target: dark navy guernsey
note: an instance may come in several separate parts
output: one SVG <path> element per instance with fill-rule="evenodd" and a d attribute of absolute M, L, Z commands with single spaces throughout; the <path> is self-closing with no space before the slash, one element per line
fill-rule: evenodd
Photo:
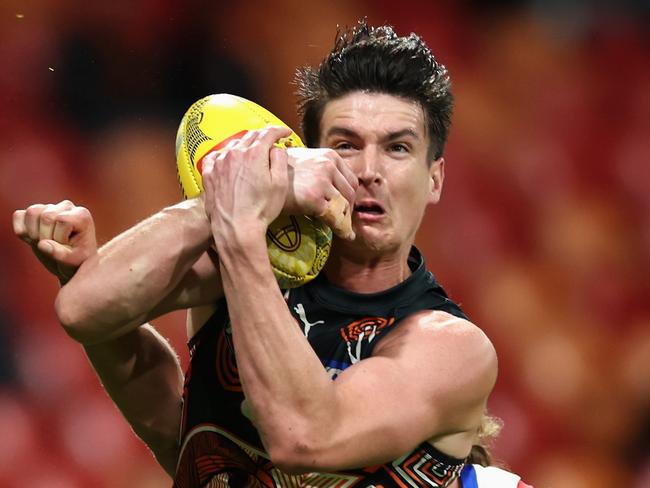
<path fill-rule="evenodd" d="M 458 477 L 465 460 L 445 456 L 426 442 L 390 463 L 344 472 L 288 475 L 274 467 L 264 449 L 255 427 L 242 413 L 241 408 L 244 399 L 231 339 L 231 330 L 225 300 L 221 300 L 215 313 L 190 341 L 190 365 L 186 374 L 180 456 L 173 488 L 236 487 L 312 487 L 421 487 L 446 487 Z M 285 291 L 285 296 L 289 309 L 325 368 L 333 379 L 346 368 L 370 356 L 379 341 L 397 327 L 403 319 L 421 310 L 441 310 L 462 318 L 466 318 L 460 307 L 451 301 L 426 267 L 420 252 L 414 246 L 408 259 L 412 273 L 405 281 L 385 291 L 371 294 L 358 294 L 331 285 L 323 274 L 304 286 Z"/>

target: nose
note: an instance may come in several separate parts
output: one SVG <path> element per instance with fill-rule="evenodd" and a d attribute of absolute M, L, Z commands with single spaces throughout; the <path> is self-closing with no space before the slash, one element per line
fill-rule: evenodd
<path fill-rule="evenodd" d="M 380 168 L 379 153 L 375 145 L 369 144 L 364 147 L 359 153 L 355 162 L 355 168 L 359 183 L 367 186 L 375 183 L 379 183 L 381 179 L 380 174 Z"/>

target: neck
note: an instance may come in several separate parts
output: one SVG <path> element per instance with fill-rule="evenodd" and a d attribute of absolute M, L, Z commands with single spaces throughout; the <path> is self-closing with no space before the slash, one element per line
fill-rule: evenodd
<path fill-rule="evenodd" d="M 390 253 L 372 254 L 364 252 L 360 253 L 346 252 L 345 246 L 335 239 L 330 256 L 325 266 L 324 271 L 329 282 L 334 285 L 358 293 L 373 293 L 386 290 L 406 280 L 412 273 L 407 262 L 410 250 L 410 244 Z"/>

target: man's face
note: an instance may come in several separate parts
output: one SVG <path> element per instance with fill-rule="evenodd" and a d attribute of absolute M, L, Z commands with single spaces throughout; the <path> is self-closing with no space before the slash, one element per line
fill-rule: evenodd
<path fill-rule="evenodd" d="M 423 109 L 418 102 L 384 94 L 361 92 L 354 92 L 326 104 L 321 120 L 320 146 L 332 148 L 349 163 L 359 180 L 353 216 L 353 226 L 357 236 L 356 242 L 373 251 L 388 251 L 409 249 L 427 206 L 439 200 L 444 175 L 442 158 L 428 164 L 427 155 L 429 144 Z"/>

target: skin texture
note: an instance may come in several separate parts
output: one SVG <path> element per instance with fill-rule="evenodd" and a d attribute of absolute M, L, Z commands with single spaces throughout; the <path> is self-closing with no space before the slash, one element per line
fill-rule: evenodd
<path fill-rule="evenodd" d="M 180 427 L 183 377 L 177 357 L 167 342 L 146 321 L 176 309 L 189 309 L 187 324 L 189 338 L 204 324 L 223 292 L 210 226 L 201 197 L 165 208 L 116 237 L 98 250 L 93 219 L 89 211 L 68 201 L 52 204 L 36 204 L 13 213 L 14 234 L 28 244 L 38 259 L 63 285 L 56 299 L 55 308 L 63 329 L 75 340 L 82 344 L 104 387 L 133 429 L 150 448 L 163 468 L 172 476 L 175 470 Z M 332 150 L 308 150 L 292 157 L 287 172 L 288 189 L 284 209 L 288 213 L 321 214 L 331 198 L 343 198 L 350 205 L 357 185 L 356 178 L 338 155 Z"/>
<path fill-rule="evenodd" d="M 58 233 L 47 218 L 40 224 L 39 210 L 30 208 L 14 217 L 15 233 L 46 254 L 53 236 L 78 259 L 70 261 L 55 253 L 45 265 L 66 281 L 57 298 L 57 313 L 66 332 L 83 344 L 114 402 L 168 471 L 172 473 L 178 431 L 181 377 L 178 363 L 167 343 L 143 322 L 169 310 L 191 307 L 187 325 L 192 334 L 206 321 L 215 300 L 224 293 L 228 301 L 236 356 L 244 392 L 267 451 L 276 465 L 289 472 L 328 471 L 387 462 L 427 440 L 445 453 L 462 458 L 469 452 L 496 376 L 496 357 L 492 345 L 476 325 L 443 312 L 423 311 L 408 318 L 376 347 L 373 357 L 353 365 L 332 382 L 286 307 L 271 271 L 264 237 L 267 225 L 288 205 L 314 213 L 337 192 L 350 200 L 355 240 L 336 239 L 325 271 L 331 283 L 363 294 L 385 289 L 408 278 L 407 255 L 426 208 L 439 200 L 444 178 L 444 160 L 426 161 L 428 143 L 422 109 L 414 102 L 387 95 L 356 92 L 328 103 L 321 124 L 321 144 L 328 147 L 312 162 L 318 175 L 302 172 L 316 183 L 300 185 L 285 152 L 272 146 L 289 132 L 281 127 L 249 132 L 241 141 L 233 141 L 224 152 L 205 157 L 203 179 L 205 190 L 203 198 L 166 208 L 95 251 L 72 236 L 91 235 L 90 226 Z M 409 387 L 408 378 L 418 378 L 417 388 Z M 264 296 L 265 308 L 259 307 L 259 296 Z M 310 195 L 300 188 L 319 189 Z"/>
<path fill-rule="evenodd" d="M 335 149 L 357 175 L 359 182 L 356 198 L 357 204 L 369 201 L 376 202 L 385 211 L 380 220 L 364 219 L 357 210 L 353 214 L 353 226 L 358 238 L 353 242 L 336 240 L 332 257 L 327 263 L 326 274 L 331 281 L 358 292 L 371 292 L 386 289 L 404 280 L 410 273 L 407 264 L 407 257 L 427 206 L 437 203 L 440 198 L 444 177 L 444 159 L 427 162 L 428 139 L 424 124 L 424 114 L 420 105 L 414 101 L 399 99 L 390 95 L 355 93 L 333 101 L 326 106 L 322 119 L 321 145 Z"/>
<path fill-rule="evenodd" d="M 485 335 L 475 325 L 442 312 L 425 311 L 409 318 L 376 351 L 376 355 L 345 370 L 333 383 L 301 332 L 296 326 L 275 283 L 267 258 L 264 237 L 266 226 L 278 215 L 287 190 L 285 156 L 272 148 L 273 142 L 287 134 L 280 128 L 260 131 L 240 141 L 204 172 L 205 205 L 219 257 L 223 288 L 228 301 L 234 344 L 242 385 L 267 451 L 278 466 L 289 472 L 328 471 L 387 462 L 428 439 L 447 453 L 461 457 L 468 453 L 496 377 L 496 355 Z M 442 184 L 442 160 L 428 164 L 423 112 L 416 104 L 391 96 L 357 92 L 329 104 L 322 119 L 323 142 L 347 159 L 359 180 L 355 204 L 371 198 L 385 210 L 380 217 L 367 215 L 360 208 L 353 213 L 354 242 L 338 243 L 326 273 L 335 284 L 366 293 L 398 283 L 410 274 L 405 260 L 426 206 L 438 201 Z M 418 378 L 418 388 L 404 388 L 404 378 Z M 265 308 L 259 307 L 259 296 L 265 296 Z M 422 376 L 422 371 L 435 371 L 441 374 Z"/>
<path fill-rule="evenodd" d="M 181 401 L 183 377 L 177 357 L 165 339 L 150 325 L 144 324 L 113 339 L 90 345 L 85 345 L 84 349 L 104 388 L 138 436 L 149 446 L 159 463 L 169 474 L 173 476 L 178 453 L 177 436 L 180 426 Z M 97 256 L 97 247 L 94 222 L 89 211 L 66 200 L 56 204 L 37 204 L 13 214 L 13 230 L 17 236 L 31 246 L 34 253 L 41 263 L 64 284 L 72 278 L 82 263 Z"/>

